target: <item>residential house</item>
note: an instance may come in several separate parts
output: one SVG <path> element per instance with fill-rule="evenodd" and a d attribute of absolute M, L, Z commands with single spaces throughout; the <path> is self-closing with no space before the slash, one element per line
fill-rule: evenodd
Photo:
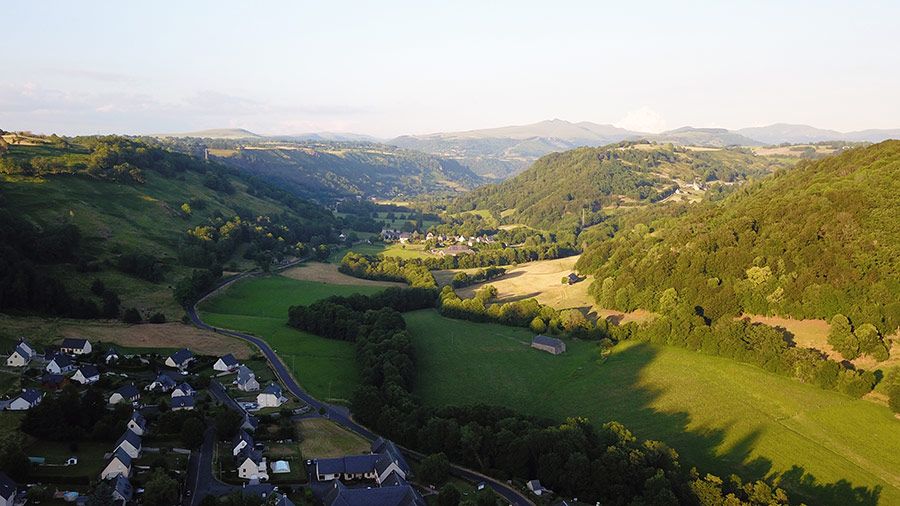
<path fill-rule="evenodd" d="M 86 339 L 74 338 L 65 338 L 60 346 L 60 352 L 73 355 L 81 355 L 90 354 L 92 351 L 91 343 Z"/>
<path fill-rule="evenodd" d="M 108 365 L 116 362 L 121 358 L 118 351 L 115 347 L 111 347 L 107 349 L 107 350 L 104 356 L 104 362 Z"/>
<path fill-rule="evenodd" d="M 580 281 L 580 279 L 577 274 L 573 273 L 570 273 L 567 277 L 567 284 L 572 285 Z"/>
<path fill-rule="evenodd" d="M 323 502 L 325 506 L 366 506 L 370 505 L 389 506 L 425 506 L 426 503 L 419 493 L 402 479 L 397 485 L 392 486 L 361 488 L 349 488 L 339 481 L 335 481 L 332 489 L 327 493 Z"/>
<path fill-rule="evenodd" d="M 120 402 L 125 402 L 132 403 L 137 402 L 140 398 L 140 392 L 132 383 L 119 388 L 109 397 L 109 404 L 116 404 Z"/>
<path fill-rule="evenodd" d="M 143 436 L 147 431 L 147 423 L 145 419 L 140 412 L 135 410 L 132 415 L 127 425 L 127 428 L 139 436 Z"/>
<path fill-rule="evenodd" d="M 0 471 L 0 506 L 14 506 L 17 493 L 17 484 L 9 478 L 4 472 Z"/>
<path fill-rule="evenodd" d="M 245 413 L 243 422 L 241 426 L 241 429 L 252 432 L 255 432 L 258 427 L 258 420 L 255 416 Z"/>
<path fill-rule="evenodd" d="M 7 358 L 6 365 L 12 367 L 23 367 L 29 363 L 36 354 L 35 350 L 24 340 L 20 340 L 20 341 Z"/>
<path fill-rule="evenodd" d="M 248 392 L 252 391 L 256 391 L 260 389 L 260 385 L 256 378 L 255 373 L 249 368 L 243 365 L 238 368 L 238 372 L 234 383 L 239 390 Z"/>
<path fill-rule="evenodd" d="M 189 366 L 190 362 L 194 360 L 194 356 L 192 352 L 186 348 L 182 348 L 172 354 L 166 359 L 165 364 L 170 367 L 181 369 L 185 369 Z"/>
<path fill-rule="evenodd" d="M 126 504 L 132 500 L 133 494 L 133 487 L 127 477 L 120 475 L 115 478 L 112 495 L 114 502 L 119 502 Z"/>
<path fill-rule="evenodd" d="M 83 385 L 96 383 L 100 378 L 100 373 L 96 366 L 90 365 L 81 365 L 71 379 Z"/>
<path fill-rule="evenodd" d="M 537 496 L 541 496 L 548 491 L 541 484 L 539 480 L 531 480 L 526 483 L 528 490 L 533 492 Z"/>
<path fill-rule="evenodd" d="M 30 409 L 40 404 L 43 397 L 43 393 L 37 390 L 29 388 L 26 388 L 16 397 L 11 400 L 7 407 L 8 410 L 17 411 L 22 411 Z"/>
<path fill-rule="evenodd" d="M 276 499 L 273 506 L 295 506 L 293 502 L 288 498 L 286 494 L 280 494 Z"/>
<path fill-rule="evenodd" d="M 407 232 L 403 232 L 399 234 L 398 239 L 401 244 L 405 244 L 409 243 L 412 237 L 413 236 L 409 233 Z"/>
<path fill-rule="evenodd" d="M 316 464 L 316 472 L 319 481 L 344 480 L 373 480 L 381 486 L 390 481 L 396 481 L 397 477 L 404 479 L 411 475 L 411 469 L 399 450 L 394 443 L 383 438 L 378 438 L 372 443 L 372 454 L 349 456 L 327 459 L 317 459 Z"/>
<path fill-rule="evenodd" d="M 123 449 L 118 449 L 114 451 L 113 455 L 108 463 L 101 472 L 101 479 L 113 479 L 119 476 L 130 477 L 132 469 L 132 459 Z"/>
<path fill-rule="evenodd" d="M 264 390 L 257 395 L 257 403 L 260 408 L 269 407 L 279 407 L 288 400 L 283 396 L 281 388 L 279 385 L 273 382 L 268 385 Z"/>
<path fill-rule="evenodd" d="M 76 367 L 76 366 L 69 356 L 61 353 L 56 353 L 47 365 L 45 369 L 48 372 L 52 374 L 64 374 L 73 371 Z"/>
<path fill-rule="evenodd" d="M 188 410 L 193 410 L 195 405 L 195 399 L 193 395 L 186 395 L 184 396 L 180 396 L 172 397 L 171 402 L 171 408 L 173 411 Z"/>
<path fill-rule="evenodd" d="M 266 460 L 262 453 L 250 447 L 243 450 L 238 456 L 236 460 L 237 464 L 238 477 L 244 479 L 266 481 L 268 480 L 268 474 L 266 468 Z"/>
<path fill-rule="evenodd" d="M 176 385 L 175 381 L 172 377 L 165 373 L 161 372 L 154 381 L 147 386 L 145 390 L 151 391 L 168 392 L 174 389 Z"/>
<path fill-rule="evenodd" d="M 566 346 L 564 342 L 559 339 L 542 335 L 538 335 L 533 338 L 531 347 L 540 350 L 556 355 L 566 352 Z"/>
<path fill-rule="evenodd" d="M 386 479 L 391 472 L 395 472 L 401 475 L 405 479 L 409 477 L 412 473 L 411 468 L 396 445 L 392 441 L 379 437 L 371 444 L 371 452 L 382 456 L 376 463 L 376 467 L 377 475 L 376 480 L 380 484 Z"/>
<path fill-rule="evenodd" d="M 248 447 L 252 448 L 254 444 L 254 440 L 245 430 L 241 429 L 236 436 L 232 439 L 232 446 L 233 456 L 238 456 L 244 448 Z"/>
<path fill-rule="evenodd" d="M 121 449 L 133 459 L 139 458 L 142 448 L 142 442 L 141 437 L 130 430 L 126 430 L 117 442 L 114 452 Z"/>
<path fill-rule="evenodd" d="M 172 398 L 184 396 L 191 396 L 195 394 L 195 390 L 191 386 L 185 382 L 183 382 L 174 389 L 172 391 L 171 396 Z"/>
<path fill-rule="evenodd" d="M 213 365 L 213 369 L 217 371 L 226 372 L 232 371 L 237 368 L 239 364 L 236 358 L 232 354 L 228 354 L 219 358 Z"/>
<path fill-rule="evenodd" d="M 381 233 L 382 240 L 387 241 L 394 241 L 399 240 L 400 236 L 400 232 L 397 230 L 387 229 L 383 229 Z"/>

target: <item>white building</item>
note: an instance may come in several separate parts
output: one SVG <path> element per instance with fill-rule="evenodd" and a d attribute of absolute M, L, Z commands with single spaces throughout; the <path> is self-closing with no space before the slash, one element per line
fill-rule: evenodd
<path fill-rule="evenodd" d="M 91 343 L 86 339 L 74 338 L 65 338 L 60 347 L 60 352 L 75 355 L 91 354 L 92 350 Z"/>
<path fill-rule="evenodd" d="M 119 476 L 130 477 L 131 473 L 132 459 L 127 453 L 120 449 L 117 449 L 114 453 L 111 459 L 101 472 L 101 479 L 113 479 Z"/>
<path fill-rule="evenodd" d="M 255 376 L 255 373 L 248 367 L 241 365 L 238 369 L 237 376 L 234 383 L 239 390 L 250 392 L 259 390 L 260 386 Z"/>
<path fill-rule="evenodd" d="M 262 456 L 261 452 L 255 450 L 251 448 L 243 451 L 237 458 L 237 469 L 239 478 L 251 480 L 267 481 L 269 477 L 267 472 L 266 459 Z"/>
<path fill-rule="evenodd" d="M 120 450 L 124 451 L 127 455 L 133 459 L 137 458 L 140 456 L 142 448 L 142 441 L 140 436 L 130 430 L 126 430 L 117 442 L 114 452 Z"/>
<path fill-rule="evenodd" d="M 45 369 L 48 372 L 52 374 L 64 374 L 70 372 L 75 369 L 76 366 L 68 356 L 58 352 L 47 365 Z"/>
<path fill-rule="evenodd" d="M 36 354 L 35 350 L 25 341 L 21 340 L 16 346 L 12 352 L 7 358 L 6 365 L 12 367 L 23 367 L 29 363 Z"/>
<path fill-rule="evenodd" d="M 260 408 L 269 407 L 279 407 L 288 400 L 282 395 L 281 387 L 275 383 L 271 383 L 261 392 L 257 396 L 257 403 Z"/>
<path fill-rule="evenodd" d="M 22 411 L 30 409 L 36 406 L 41 402 L 43 395 L 40 391 L 28 388 L 22 390 L 22 392 L 9 403 L 7 407 L 8 410 L 17 411 Z"/>
<path fill-rule="evenodd" d="M 71 379 L 83 385 L 96 383 L 100 378 L 100 374 L 97 368 L 92 365 L 81 365 Z"/>
<path fill-rule="evenodd" d="M 147 432 L 147 428 L 146 421 L 142 415 L 138 411 L 134 411 L 127 425 L 127 428 L 139 436 L 143 436 Z"/>
<path fill-rule="evenodd" d="M 222 372 L 227 372 L 235 370 L 239 364 L 236 358 L 232 354 L 228 354 L 221 357 L 217 360 L 213 366 L 214 370 Z"/>

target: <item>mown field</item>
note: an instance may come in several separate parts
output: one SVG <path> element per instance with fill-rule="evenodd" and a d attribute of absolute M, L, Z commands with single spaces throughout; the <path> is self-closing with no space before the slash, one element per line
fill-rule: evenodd
<path fill-rule="evenodd" d="M 532 335 L 528 330 L 446 319 L 429 309 L 405 315 L 415 341 L 419 372 L 417 393 L 425 402 L 436 405 L 490 402 L 559 421 L 569 416 L 585 416 L 599 424 L 613 419 L 622 422 L 640 437 L 663 440 L 678 450 L 685 462 L 724 476 L 731 472 L 752 478 L 784 475 L 785 486 L 813 504 L 876 504 L 900 504 L 900 424 L 885 407 L 826 391 L 725 359 L 674 348 L 629 343 L 620 345 L 604 363 L 599 363 L 595 344 L 570 341 L 566 355 L 554 356 L 528 348 Z"/>
<path fill-rule="evenodd" d="M 392 244 L 378 243 L 369 244 L 362 242 L 354 245 L 348 248 L 342 248 L 334 252 L 329 256 L 328 261 L 332 263 L 340 263 L 341 259 L 349 252 L 353 252 L 366 255 L 379 255 L 404 258 L 425 258 L 434 256 L 424 250 L 422 244 L 408 244 L 390 243 Z"/>
<path fill-rule="evenodd" d="M 380 291 L 384 287 L 338 285 L 298 280 L 276 275 L 241 281 L 230 287 L 220 295 L 204 302 L 199 308 L 204 320 L 213 325 L 247 332 L 265 338 L 283 359 L 303 388 L 317 398 L 335 401 L 347 401 L 358 382 L 358 374 L 355 366 L 354 349 L 352 343 L 330 340 L 295 330 L 286 325 L 288 308 L 293 305 L 306 305 L 332 295 L 368 294 Z"/>

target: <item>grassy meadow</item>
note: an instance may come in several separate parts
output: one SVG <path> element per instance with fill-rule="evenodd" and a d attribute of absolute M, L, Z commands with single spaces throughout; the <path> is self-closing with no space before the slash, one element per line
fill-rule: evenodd
<path fill-rule="evenodd" d="M 606 362 L 598 363 L 597 347 L 593 343 L 569 341 L 567 354 L 554 356 L 528 348 L 532 334 L 524 329 L 446 319 L 429 309 L 405 314 L 413 335 L 420 374 L 416 394 L 433 406 L 482 402 L 498 404 L 538 416 L 561 420 L 570 416 L 584 416 L 599 424 L 612 420 L 620 421 L 641 438 L 660 439 L 674 447 L 688 464 L 725 476 L 730 472 L 755 478 L 783 475 L 784 486 L 808 502 L 832 504 L 874 504 L 873 496 L 880 496 L 879 504 L 898 504 L 900 492 L 900 427 L 887 408 L 807 385 L 733 361 L 676 348 L 627 343 L 618 346 Z"/>
<path fill-rule="evenodd" d="M 287 315 L 289 307 L 295 305 L 306 305 L 332 295 L 368 294 L 380 291 L 384 287 L 337 285 L 298 280 L 276 275 L 240 281 L 227 289 L 220 295 L 204 302 L 199 308 L 204 320 L 215 326 L 239 330 L 264 338 L 282 358 L 302 386 L 315 397 L 336 402 L 347 401 L 359 380 L 355 365 L 354 348 L 352 343 L 326 339 L 287 327 Z"/>

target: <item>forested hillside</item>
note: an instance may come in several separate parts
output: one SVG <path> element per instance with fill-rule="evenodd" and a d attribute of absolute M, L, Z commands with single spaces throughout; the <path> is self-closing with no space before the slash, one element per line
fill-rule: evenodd
<path fill-rule="evenodd" d="M 457 199 L 448 207 L 452 211 L 486 209 L 503 218 L 504 223 L 520 223 L 543 229 L 576 228 L 584 217 L 586 226 L 601 221 L 605 213 L 619 206 L 632 207 L 661 201 L 678 193 L 677 197 L 699 199 L 706 186 L 725 185 L 768 174 L 777 168 L 785 166 L 783 162 L 755 155 L 742 149 L 697 150 L 664 145 L 628 142 L 599 148 L 583 148 L 543 156 L 523 173 L 500 184 L 481 187 Z"/>
<path fill-rule="evenodd" d="M 86 318 L 118 318 L 124 310 L 134 308 L 145 317 L 158 313 L 170 318 L 179 316 L 173 286 L 180 287 L 182 298 L 188 298 L 205 282 L 221 274 L 221 270 L 266 266 L 283 258 L 316 252 L 320 246 L 337 241 L 337 221 L 329 211 L 234 169 L 122 137 L 44 138 L 8 138 L 0 154 L 0 311 L 34 312 Z M 194 285 L 181 280 L 190 279 L 194 268 L 198 271 Z"/>
<path fill-rule="evenodd" d="M 658 219 L 648 226 L 641 224 L 589 247 L 577 264 L 579 271 L 597 276 L 591 291 L 602 306 L 628 310 L 640 307 L 657 310 L 678 300 L 697 306 L 697 312 L 709 318 L 748 313 L 831 319 L 839 314 L 846 315 L 857 329 L 861 349 L 872 330 L 863 324 L 872 324 L 885 335 L 900 327 L 900 221 L 897 214 L 900 203 L 900 141 L 887 141 L 877 145 L 850 150 L 833 157 L 814 162 L 804 161 L 792 170 L 778 172 L 772 177 L 742 188 L 718 202 L 706 202 L 693 206 L 681 216 Z M 839 316 L 834 327 L 851 332 L 848 324 Z"/>
<path fill-rule="evenodd" d="M 183 149 L 199 152 L 208 146 L 210 158 L 258 176 L 302 196 L 324 202 L 350 196 L 374 197 L 385 199 L 408 199 L 424 193 L 454 193 L 471 189 L 483 183 L 483 179 L 455 161 L 421 153 L 378 144 L 345 142 L 302 142 L 244 141 L 180 139 L 167 141 Z"/>

